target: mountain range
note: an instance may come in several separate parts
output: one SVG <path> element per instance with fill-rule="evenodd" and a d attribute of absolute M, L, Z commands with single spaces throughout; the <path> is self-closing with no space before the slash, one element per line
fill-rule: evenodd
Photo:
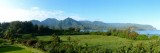
<path fill-rule="evenodd" d="M 112 28 L 121 29 L 125 29 L 131 27 L 135 30 L 156 30 L 156 28 L 150 25 L 135 24 L 133 23 L 106 23 L 99 21 L 78 21 L 71 18 L 67 18 L 63 20 L 58 20 L 54 18 L 48 18 L 42 21 L 35 20 L 31 20 L 32 23 L 35 24 L 40 25 L 49 26 L 49 28 L 56 29 L 67 29 L 71 27 L 74 28 L 79 28 L 83 30 L 106 30 Z"/>

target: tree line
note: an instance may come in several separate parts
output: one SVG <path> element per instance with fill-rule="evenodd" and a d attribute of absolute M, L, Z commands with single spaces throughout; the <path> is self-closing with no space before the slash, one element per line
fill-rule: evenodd
<path fill-rule="evenodd" d="M 80 29 L 70 28 L 65 30 L 59 29 L 51 29 L 47 26 L 39 25 L 33 25 L 32 22 L 28 21 L 22 21 L 24 22 L 20 21 L 12 21 L 14 22 L 10 22 L 0 23 L 0 36 L 4 38 L 11 38 L 13 36 L 17 36 L 21 34 L 26 34 L 41 35 L 49 35 L 53 34 L 60 35 L 73 35 L 80 34 L 84 34 L 84 31 L 83 33 L 79 31 L 81 30 Z"/>

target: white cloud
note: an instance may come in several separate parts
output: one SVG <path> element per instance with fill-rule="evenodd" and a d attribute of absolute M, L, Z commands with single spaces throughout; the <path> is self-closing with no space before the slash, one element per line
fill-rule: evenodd
<path fill-rule="evenodd" d="M 30 9 L 35 10 L 41 9 L 38 7 L 33 7 Z"/>
<path fill-rule="evenodd" d="M 30 9 L 18 9 L 4 8 L 0 8 L 0 22 L 8 22 L 18 20 L 23 21 L 37 19 L 35 20 L 40 20 L 41 21 L 47 18 L 55 18 L 60 20 L 65 19 L 65 18 L 70 17 L 77 20 L 81 20 L 83 19 L 79 16 L 75 15 L 66 15 L 64 14 L 68 14 L 63 11 L 59 10 L 45 10 L 41 9 L 38 7 L 33 7 Z"/>

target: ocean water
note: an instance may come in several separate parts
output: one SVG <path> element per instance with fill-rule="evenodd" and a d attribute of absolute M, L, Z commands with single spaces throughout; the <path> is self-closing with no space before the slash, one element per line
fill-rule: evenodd
<path fill-rule="evenodd" d="M 135 31 L 140 34 L 153 35 L 160 35 L 160 30 L 145 30 L 141 31 Z"/>
<path fill-rule="evenodd" d="M 160 30 L 143 30 L 139 31 L 135 31 L 139 34 L 143 34 L 148 35 L 159 35 L 160 37 Z M 88 32 L 97 32 L 98 31 L 103 32 L 107 32 L 107 30 L 88 30 Z M 81 30 L 81 32 L 85 32 L 85 30 Z"/>

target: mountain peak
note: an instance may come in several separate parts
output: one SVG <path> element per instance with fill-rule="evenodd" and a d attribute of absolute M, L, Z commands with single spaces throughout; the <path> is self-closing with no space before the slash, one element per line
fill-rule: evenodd
<path fill-rule="evenodd" d="M 69 17 L 65 19 L 62 21 L 71 22 L 77 22 L 77 21 Z"/>
<path fill-rule="evenodd" d="M 51 21 L 56 20 L 58 19 L 52 18 L 48 18 L 43 21 Z"/>
<path fill-rule="evenodd" d="M 64 20 L 75 20 L 69 17 Z"/>
<path fill-rule="evenodd" d="M 94 23 L 103 23 L 105 22 L 99 21 L 94 21 Z"/>
<path fill-rule="evenodd" d="M 41 22 L 37 20 L 32 20 L 30 21 L 34 24 L 41 25 Z"/>

